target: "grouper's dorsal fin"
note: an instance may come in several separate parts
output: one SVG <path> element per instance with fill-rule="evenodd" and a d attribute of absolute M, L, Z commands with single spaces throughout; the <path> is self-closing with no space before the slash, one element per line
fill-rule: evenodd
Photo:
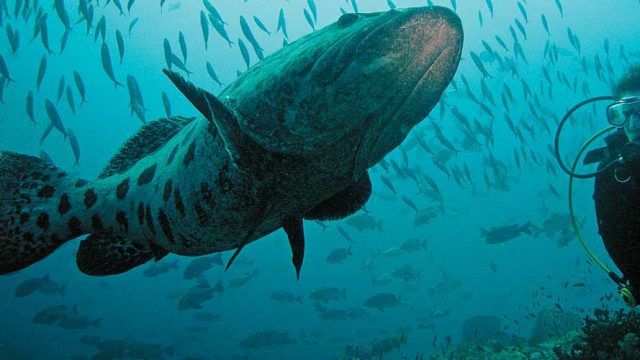
<path fill-rule="evenodd" d="M 218 134 L 223 141 L 226 149 L 235 164 L 237 164 L 242 161 L 241 154 L 246 153 L 251 146 L 256 149 L 260 146 L 252 140 L 240 129 L 236 117 L 231 110 L 216 97 L 210 93 L 203 89 L 199 88 L 184 78 L 179 74 L 170 70 L 164 69 L 163 71 L 169 78 L 172 82 L 199 111 L 203 115 L 214 125 L 218 132 Z"/>
<path fill-rule="evenodd" d="M 99 178 L 104 178 L 124 172 L 130 168 L 139 160 L 157 150 L 176 134 L 181 130 L 196 118 L 174 117 L 170 117 L 150 122 L 145 125 L 133 136 L 125 142 L 117 153 L 112 157 L 99 176 Z"/>

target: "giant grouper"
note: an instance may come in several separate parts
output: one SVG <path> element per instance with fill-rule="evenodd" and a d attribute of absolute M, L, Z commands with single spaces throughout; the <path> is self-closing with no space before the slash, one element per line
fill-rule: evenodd
<path fill-rule="evenodd" d="M 165 73 L 203 116 L 197 118 L 175 117 L 149 122 L 124 144 L 95 180 L 89 181 L 75 177 L 39 158 L 7 151 L 0 152 L 0 274 L 20 270 L 44 258 L 65 242 L 83 235 L 76 257 L 78 268 L 88 275 L 120 274 L 153 259 L 157 261 L 169 253 L 192 256 L 237 249 L 229 264 L 245 245 L 283 227 L 293 252 L 293 261 L 298 277 L 304 254 L 303 219 L 341 219 L 360 209 L 371 195 L 371 183 L 367 171 L 402 142 L 414 126 L 423 120 L 437 103 L 458 67 L 463 43 L 462 24 L 456 14 L 442 7 L 423 7 L 377 13 L 342 15 L 339 20 L 284 47 L 249 69 L 216 97 L 166 69 Z"/>

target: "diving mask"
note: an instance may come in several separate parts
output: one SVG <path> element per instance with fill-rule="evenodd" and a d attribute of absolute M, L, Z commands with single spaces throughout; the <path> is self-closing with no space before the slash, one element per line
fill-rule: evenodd
<path fill-rule="evenodd" d="M 624 126 L 631 116 L 635 116 L 640 120 L 640 96 L 633 96 L 631 97 L 625 97 L 607 106 L 607 114 L 608 122 L 613 126 L 620 128 Z"/>

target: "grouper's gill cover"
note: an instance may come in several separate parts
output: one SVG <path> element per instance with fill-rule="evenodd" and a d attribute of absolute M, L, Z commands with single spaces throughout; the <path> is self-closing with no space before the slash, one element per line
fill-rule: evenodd
<path fill-rule="evenodd" d="M 446 8 L 416 8 L 372 14 L 345 14 L 339 21 L 286 46 L 249 70 L 221 94 L 221 99 L 236 111 L 241 128 L 257 143 L 271 151 L 300 155 L 316 153 L 325 149 L 347 135 L 362 136 L 353 132 L 360 128 L 368 128 L 371 136 L 380 137 L 380 145 L 373 149 L 376 139 L 363 139 L 373 157 L 364 163 L 372 165 L 379 161 L 382 155 L 400 143 L 410 128 L 425 117 L 434 106 L 455 72 L 460 55 L 462 40 L 462 30 L 459 18 Z M 393 128 L 403 124 L 401 132 L 379 134 L 388 125 Z"/>
<path fill-rule="evenodd" d="M 369 100 L 370 109 L 373 109 L 371 125 L 363 136 L 363 141 L 356 155 L 356 170 L 366 169 L 375 165 L 389 152 L 401 144 L 413 127 L 424 119 L 436 105 L 457 70 L 463 44 L 463 32 L 459 18 L 448 9 L 436 8 L 416 8 L 405 12 L 393 22 L 387 22 L 373 33 L 363 45 L 361 83 L 376 83 L 380 88 L 380 94 L 361 94 L 360 96 Z M 376 101 L 372 101 L 376 96 L 380 97 Z"/>

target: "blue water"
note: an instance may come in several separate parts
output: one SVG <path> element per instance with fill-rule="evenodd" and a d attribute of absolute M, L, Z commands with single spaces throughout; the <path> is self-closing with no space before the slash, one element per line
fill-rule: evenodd
<path fill-rule="evenodd" d="M 428 174 L 437 182 L 444 199 L 444 211 L 426 225 L 414 226 L 415 212 L 401 198 L 410 198 L 420 210 L 440 205 L 419 193 L 414 181 L 377 166 L 370 170 L 374 191 L 366 207 L 370 216 L 383 222 L 382 230 L 358 230 L 344 220 L 326 223 L 326 229 L 313 222 L 305 222 L 307 245 L 301 280 L 296 281 L 288 241 L 281 230 L 247 246 L 227 273 L 218 265 L 204 274 L 213 287 L 220 278 L 226 289 L 204 304 L 204 309 L 220 317 L 208 323 L 192 319 L 195 311 L 178 311 L 175 293 L 197 284 L 183 279 L 182 271 L 192 258 L 169 255 L 162 262 L 178 261 L 179 269 L 155 278 L 143 277 L 144 265 L 124 274 L 102 278 L 85 276 L 74 265 L 78 240 L 71 241 L 40 262 L 13 275 L 0 277 L 0 359 L 70 359 L 74 354 L 90 358 L 98 351 L 79 340 L 87 335 L 173 347 L 164 356 L 179 359 L 195 356 L 207 359 L 339 359 L 348 343 L 367 347 L 375 340 L 408 334 L 408 343 L 384 357 L 394 359 L 438 352 L 449 336 L 453 345 L 460 341 L 463 321 L 479 314 L 500 316 L 508 333 L 527 338 L 536 320 L 525 316 L 558 305 L 579 314 L 602 305 L 602 298 L 617 291 L 604 272 L 586 262 L 587 255 L 571 232 L 565 245 L 558 246 L 558 237 L 523 235 L 499 245 L 485 244 L 479 229 L 530 221 L 538 227 L 554 213 L 567 214 L 567 178 L 559 169 L 549 150 L 558 120 L 570 106 L 587 97 L 583 92 L 583 81 L 593 95 L 610 94 L 610 83 L 597 78 L 593 59 L 597 55 L 605 67 L 605 80 L 621 76 L 629 65 L 619 55 L 622 47 L 631 64 L 640 59 L 637 21 L 640 10 L 639 1 L 562 1 L 563 17 L 553 1 L 529 1 L 524 5 L 528 16 L 527 24 L 513 1 L 495 1 L 493 19 L 484 1 L 460 1 L 456 9 L 465 30 L 463 57 L 454 82 L 443 94 L 445 114 L 437 107 L 385 161 L 405 162 L 401 149 L 407 153 L 407 165 L 419 174 Z M 101 41 L 85 35 L 85 22 L 74 25 L 65 50 L 60 54 L 60 39 L 65 30 L 51 3 L 43 1 L 53 54 L 49 55 L 46 75 L 39 91 L 34 88 L 41 57 L 47 53 L 39 37 L 29 44 L 34 28 L 33 14 L 28 21 L 13 18 L 14 0 L 6 0 L 11 16 L 4 15 L 0 50 L 15 81 L 6 87 L 0 111 L 0 149 L 36 155 L 42 149 L 65 171 L 84 178 L 95 178 L 120 145 L 143 124 L 130 114 L 127 88 L 116 88 L 103 70 L 100 55 Z M 167 92 L 175 115 L 196 116 L 197 112 L 160 72 L 165 66 L 163 39 L 168 39 L 179 58 L 178 32 L 183 31 L 187 43 L 190 80 L 217 95 L 222 89 L 208 77 L 205 64 L 210 61 L 222 82 L 229 85 L 246 66 L 236 45 L 229 47 L 210 25 L 209 49 L 205 51 L 199 20 L 202 2 L 168 0 L 161 11 L 158 1 L 135 1 L 130 14 L 120 15 L 113 2 L 95 7 L 94 25 L 104 15 L 107 25 L 107 38 L 116 77 L 124 83 L 128 74 L 134 75 L 141 87 L 148 121 L 165 116 L 160 92 Z M 233 42 L 243 36 L 238 20 L 241 15 L 248 19 L 266 55 L 282 47 L 282 33 L 264 34 L 251 19 L 257 15 L 271 31 L 275 30 L 280 9 L 284 9 L 290 42 L 312 31 L 303 14 L 307 1 L 273 1 L 211 1 L 228 24 L 226 28 Z M 462 149 L 463 129 L 450 109 L 454 108 L 493 132 L 495 146 L 487 147 L 485 136 L 475 132 L 480 148 L 462 150 L 445 164 L 450 169 L 468 164 L 473 183 L 457 184 L 433 164 L 432 156 L 416 145 L 415 136 L 421 136 L 435 151 L 444 149 L 428 122 L 436 120 L 449 140 Z M 73 116 L 64 94 L 57 107 L 66 126 L 77 135 L 81 155 L 77 167 L 68 141 L 54 130 L 41 146 L 40 138 L 49 121 L 44 108 L 45 99 L 55 100 L 61 76 L 74 92 L 77 113 Z M 492 77 L 484 79 L 497 106 L 482 98 L 480 74 L 469 53 L 483 54 L 482 39 L 504 58 L 513 58 L 513 42 L 508 26 L 513 26 L 528 61 L 514 60 L 519 77 L 501 70 L 495 61 L 483 63 Z M 575 190 L 576 207 L 584 235 L 596 254 L 613 267 L 598 237 L 592 199 L 593 181 L 578 181 Z M 562 151 L 569 160 L 588 136 L 606 125 L 602 106 L 582 110 L 564 134 Z M 79 313 L 100 321 L 99 327 L 72 329 L 33 323 L 32 318 L 42 309 L 56 304 L 76 305 Z M 329 302 L 329 309 L 364 309 L 364 318 L 331 321 L 321 319 L 309 294 L 322 287 L 346 289 L 347 298 Z M 66 285 L 65 296 L 38 293 L 20 298 L 13 295 L 21 282 L 48 274 L 51 280 Z M 286 332 L 295 343 L 254 349 L 239 345 L 249 336 L 264 329 Z M 317 0 L 317 29 L 338 20 L 341 8 L 352 12 L 351 1 Z M 393 293 L 402 299 L 400 306 L 380 311 L 363 306 L 364 301 L 378 292 Z M 497 189 L 483 181 L 484 172 L 494 182 L 486 160 L 490 156 L 506 165 L 506 188 Z M 326 256 L 335 249 L 351 245 L 338 231 L 339 225 L 351 235 L 353 255 L 340 264 L 326 263 Z M 427 241 L 427 249 L 390 256 L 405 240 L 415 238 Z M 282 289 L 303 297 L 302 303 L 278 303 L 268 296 Z M 384 0 L 359 1 L 359 12 L 387 11 L 389 7 Z M 475 96 L 491 108 L 493 119 L 468 98 L 461 78 L 464 74 Z M 87 103 L 81 105 L 73 80 L 73 70 L 80 72 L 87 89 Z M 406 282 L 391 273 L 407 264 L 419 272 L 419 279 Z M 534 95 L 528 100 L 550 127 L 550 132 L 532 115 L 521 84 L 527 83 Z M 13 56 L 5 30 L 9 24 L 20 34 L 20 46 Z M 26 94 L 34 91 L 36 124 L 30 122 L 25 111 Z M 125 55 L 122 65 L 117 59 L 116 28 L 125 35 Z M 522 130 L 527 144 L 522 144 L 507 127 L 506 115 Z M 546 40 L 559 49 L 557 64 L 544 55 Z M 76 0 L 64 2 L 73 24 L 79 19 Z M 518 170 L 513 153 L 524 147 L 529 159 Z M 246 285 L 236 288 L 227 287 L 233 280 L 258 271 Z M 500 99 L 504 86 L 512 91 L 514 99 L 506 110 Z M 424 1 L 395 1 L 398 8 L 427 5 Z M 568 29 L 580 40 L 580 52 L 569 43 Z M 389 178 L 397 192 L 396 196 L 381 182 L 381 174 Z M 561 83 L 558 74 L 577 84 L 576 92 Z M 541 27 L 541 13 L 547 17 L 551 37 Z M 509 52 L 497 45 L 495 34 L 506 40 Z M 526 41 L 513 21 L 519 19 L 526 29 Z M 377 285 L 371 280 L 386 274 L 391 281 Z M 613 308 L 624 306 L 615 296 L 606 302 Z M 541 67 L 548 69 L 553 85 L 546 83 Z M 533 137 L 523 129 L 523 123 L 533 126 Z M 433 1 L 437 5 L 452 7 L 450 1 Z M 134 18 L 139 20 L 129 35 L 128 28 Z M 610 55 L 605 54 L 604 41 L 608 39 Z M 581 69 L 584 57 L 589 71 Z M 533 151 L 540 164 L 530 159 Z M 614 74 L 606 72 L 609 61 Z M 232 252 L 224 252 L 225 262 Z"/>

